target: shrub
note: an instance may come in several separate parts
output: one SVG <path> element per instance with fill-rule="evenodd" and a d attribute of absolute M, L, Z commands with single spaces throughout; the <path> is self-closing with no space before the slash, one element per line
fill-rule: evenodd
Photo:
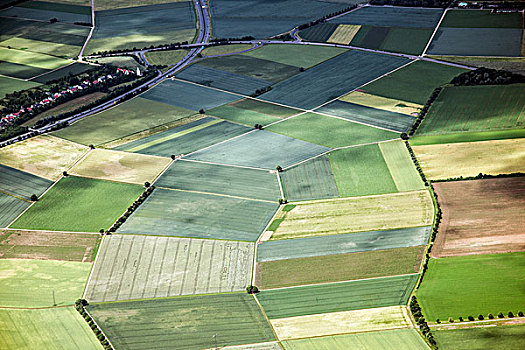
<path fill-rule="evenodd" d="M 247 287 L 246 290 L 248 294 L 255 294 L 259 292 L 258 287 L 251 285 Z"/>
<path fill-rule="evenodd" d="M 504 316 L 502 312 L 501 311 L 498 315 L 498 318 L 504 318 Z"/>
<path fill-rule="evenodd" d="M 475 320 L 474 317 L 469 315 L 468 318 L 469 321 L 474 321 Z"/>
<path fill-rule="evenodd" d="M 440 324 L 441 322 L 442 321 L 438 318 L 437 320 L 436 318 L 436 323 Z"/>
<path fill-rule="evenodd" d="M 524 317 L 524 313 L 521 311 L 518 312 L 518 317 Z"/>
<path fill-rule="evenodd" d="M 278 172 L 282 172 L 283 170 L 281 166 L 277 165 L 276 169 Z"/>
<path fill-rule="evenodd" d="M 484 320 L 484 316 L 481 314 L 478 315 L 478 320 Z"/>
<path fill-rule="evenodd" d="M 508 315 L 509 319 L 510 318 L 514 317 L 514 315 L 511 310 L 510 312 L 509 310 Z"/>
<path fill-rule="evenodd" d="M 36 194 L 32 194 L 30 198 L 30 200 L 34 202 L 38 201 L 38 196 Z"/>
<path fill-rule="evenodd" d="M 145 189 L 146 188 L 148 188 L 152 185 L 150 183 L 146 181 L 144 184 Z"/>
<path fill-rule="evenodd" d="M 462 322 L 463 322 L 463 317 L 459 317 L 459 321 Z"/>
<path fill-rule="evenodd" d="M 203 110 L 202 107 L 199 111 L 199 114 L 205 114 L 204 108 Z"/>
<path fill-rule="evenodd" d="M 449 317 L 448 322 L 453 323 L 454 321 L 455 320 L 451 317 Z"/>
<path fill-rule="evenodd" d="M 494 319 L 494 315 L 491 313 L 489 313 L 488 316 L 489 319 Z"/>
<path fill-rule="evenodd" d="M 67 177 L 68 175 L 67 171 L 63 171 L 63 173 L 62 173 L 64 177 Z"/>

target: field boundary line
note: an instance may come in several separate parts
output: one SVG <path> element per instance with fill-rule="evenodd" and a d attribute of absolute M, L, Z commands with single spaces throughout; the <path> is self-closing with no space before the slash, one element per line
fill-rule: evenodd
<path fill-rule="evenodd" d="M 276 171 L 276 175 L 278 182 L 280 192 L 281 196 L 281 198 L 285 199 L 285 196 L 283 187 L 281 179 L 278 171 Z"/>
<path fill-rule="evenodd" d="M 191 193 L 201 194 L 206 195 L 224 197 L 232 198 L 237 199 L 247 200 L 260 202 L 264 202 L 273 204 L 277 204 L 279 202 L 275 201 L 272 201 L 260 199 L 256 199 L 245 197 L 222 194 L 210 192 L 206 192 L 193 190 L 187 190 L 164 187 L 159 187 L 161 186 L 155 188 L 158 189 L 163 189 L 173 191 Z"/>
<path fill-rule="evenodd" d="M 84 306 L 84 311 L 86 312 L 97 327 L 104 336 L 105 338 L 108 342 L 112 348 L 112 349 L 116 349 L 115 348 L 107 336 L 104 332 L 103 330 L 93 317 L 85 307 Z M 87 321 L 86 320 L 82 321 L 85 322 L 87 325 Z"/>
<path fill-rule="evenodd" d="M 171 160 L 163 170 L 152 180 L 151 184 L 154 185 L 157 180 L 166 172 L 173 163 L 177 161 L 177 159 L 171 159 Z"/>
<path fill-rule="evenodd" d="M 48 309 L 63 308 L 67 308 L 72 307 L 75 305 L 73 304 L 69 304 L 65 305 L 61 305 L 45 307 L 20 307 L 4 306 L 0 306 L 0 309 L 4 309 L 23 310 L 43 310 Z M 22 260 L 29 260 L 27 259 L 19 259 Z"/>
<path fill-rule="evenodd" d="M 91 148 L 88 148 L 86 152 L 78 159 L 68 168 L 67 167 L 66 172 L 70 172 L 74 167 L 86 158 L 92 150 Z M 62 175 L 61 178 L 63 177 Z"/>
<path fill-rule="evenodd" d="M 381 194 L 377 194 L 360 196 L 328 198 L 314 200 L 294 201 L 294 203 L 301 204 L 315 204 L 324 202 L 337 201 L 353 199 L 370 198 L 374 198 L 388 196 L 397 196 L 418 193 L 422 193 L 429 192 L 425 189 L 418 190 L 400 192 L 397 192 Z M 422 225 L 404 227 L 400 228 L 391 228 L 393 229 L 397 229 L 417 227 L 422 227 L 433 226 L 431 225 L 426 225 L 420 224 Z M 366 230 L 362 232 L 367 232 Z"/>
<path fill-rule="evenodd" d="M 273 169 L 259 168 L 246 166 L 230 164 L 213 162 L 191 159 L 180 158 L 179 160 L 184 161 L 200 163 L 208 164 L 212 165 L 225 166 L 239 168 L 256 170 L 269 172 Z"/>
<path fill-rule="evenodd" d="M 449 9 L 448 10 L 448 6 L 444 11 L 433 32 L 430 38 L 420 56 L 422 57 L 426 56 L 426 53 L 434 38 L 439 28 Z"/>
<path fill-rule="evenodd" d="M 120 303 L 133 302 L 153 300 L 159 300 L 174 299 L 187 298 L 204 296 L 219 295 L 241 294 L 245 294 L 247 291 L 236 291 L 234 292 L 222 292 L 202 294 L 188 294 L 171 296 L 161 297 L 138 298 L 133 299 L 117 300 L 106 301 L 98 302 L 94 302 L 93 304 L 101 305 L 102 304 L 109 304 Z"/>
<path fill-rule="evenodd" d="M 90 283 L 99 257 L 101 255 L 102 247 L 106 239 L 106 235 L 103 235 L 102 239 L 99 245 L 95 259 L 93 262 L 90 273 L 86 282 L 82 296 L 82 300 L 86 298 L 89 286 Z"/>
<path fill-rule="evenodd" d="M 301 112 L 300 112 L 290 116 L 286 118 L 283 118 L 279 120 L 275 121 L 264 126 L 263 129 L 265 129 L 276 124 L 283 122 L 286 120 L 294 118 L 307 113 L 311 113 L 311 112 L 306 110 Z"/>
<path fill-rule="evenodd" d="M 274 335 L 278 342 L 280 342 L 281 341 L 276 332 L 271 321 L 267 315 L 263 307 L 260 303 L 256 295 L 257 294 L 252 294 L 253 297 L 260 310 L 268 324 Z"/>
<path fill-rule="evenodd" d="M 28 229 L 10 228 L 8 227 L 4 229 L 6 230 L 13 231 L 19 231 L 38 232 L 58 233 L 77 234 L 95 234 L 99 235 L 101 233 L 97 232 L 92 232 L 72 231 L 61 231 L 42 229 Z"/>
<path fill-rule="evenodd" d="M 184 154 L 181 158 L 189 156 L 201 151 L 206 150 L 213 147 L 218 145 L 232 140 L 240 137 L 254 132 L 258 130 L 256 129 L 252 129 L 250 130 L 245 132 L 241 134 L 219 142 L 203 148 L 191 152 L 187 154 Z M 222 121 L 221 122 L 226 120 L 220 119 Z"/>
<path fill-rule="evenodd" d="M 95 28 L 95 7 L 94 0 L 91 0 L 91 28 L 89 33 L 78 55 L 79 61 L 83 61 L 83 55 L 84 51 L 87 46 L 88 43 L 92 36 L 93 32 Z"/>
<path fill-rule="evenodd" d="M 6 75 L 2 74 L 0 74 L 0 77 L 4 77 L 10 79 L 12 79 L 20 81 L 26 82 L 29 80 L 25 79 L 19 78 Z"/>
<path fill-rule="evenodd" d="M 331 149 L 324 152 L 306 159 L 301 161 L 297 163 L 295 163 L 287 167 L 283 168 L 283 171 L 287 170 L 294 167 L 302 164 L 309 161 L 323 156 L 333 151 L 335 149 Z"/>
<path fill-rule="evenodd" d="M 282 204 L 279 204 L 279 207 L 272 216 L 263 230 L 255 242 L 254 247 L 255 251 L 253 257 L 253 261 L 251 285 L 255 285 L 256 274 L 257 260 L 258 246 L 261 242 L 261 239 L 263 235 L 267 232 L 267 230 L 277 216 L 281 211 Z"/>
<path fill-rule="evenodd" d="M 32 81 L 32 80 L 47 74 L 52 73 L 60 69 L 68 67 L 72 65 L 77 62 L 75 62 L 74 61 L 68 64 L 51 70 L 37 75 L 23 80 L 28 81 Z M 53 57 L 57 57 L 48 54 L 44 54 Z M 71 61 L 72 60 L 68 59 L 69 60 Z M 30 51 L 25 51 L 28 52 Z M 46 84 L 41 84 L 44 85 Z"/>
<path fill-rule="evenodd" d="M 472 327 L 463 327 L 457 329 L 466 329 L 486 327 L 482 324 L 486 323 L 490 323 L 488 324 L 494 323 L 494 327 L 501 323 L 503 324 L 507 323 L 511 323 L 506 326 L 511 326 L 516 325 L 516 320 L 518 325 L 525 323 L 525 317 L 520 317 L 516 315 L 512 318 L 507 317 L 503 318 L 499 318 L 479 320 L 458 322 L 451 323 L 449 322 L 438 324 L 434 322 L 428 325 L 434 330 L 450 330 L 446 327 L 453 327 L 457 325 L 472 325 Z"/>
<path fill-rule="evenodd" d="M 358 124 L 379 129 L 396 133 L 399 133 L 399 131 L 394 130 L 366 123 L 345 118 L 333 115 L 327 114 L 326 113 L 315 110 L 311 110 L 310 112 L 329 117 L 342 120 L 351 123 Z"/>
<path fill-rule="evenodd" d="M 116 232 L 111 235 L 133 236 L 157 237 L 171 238 L 184 239 L 207 240 L 218 241 L 237 242 L 250 243 L 254 243 L 254 241 L 242 240 L 237 240 L 221 238 L 201 237 L 193 237 L 187 236 L 171 235 L 149 234 L 138 234 L 126 232 Z M 209 293 L 212 294 L 216 294 L 214 293 Z M 100 233 L 95 233 L 98 234 Z"/>
<path fill-rule="evenodd" d="M 2 190 L 0 190 L 0 194 L 4 194 L 8 196 L 13 197 L 20 200 L 30 203 L 32 203 L 32 201 L 25 199 L 13 194 L 6 192 Z"/>

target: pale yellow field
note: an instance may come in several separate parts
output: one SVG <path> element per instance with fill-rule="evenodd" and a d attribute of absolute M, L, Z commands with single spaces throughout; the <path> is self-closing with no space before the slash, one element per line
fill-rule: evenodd
<path fill-rule="evenodd" d="M 284 340 L 331 335 L 336 334 L 403 328 L 408 328 L 412 327 L 411 323 L 408 316 L 406 307 L 402 306 L 387 307 L 320 314 L 270 320 L 279 340 Z"/>
<path fill-rule="evenodd" d="M 95 149 L 89 153 L 86 157 L 72 168 L 70 172 L 72 175 L 131 183 L 142 184 L 147 181 L 151 182 L 167 167 L 171 160 L 168 158 L 146 155 L 100 149 Z"/>
<path fill-rule="evenodd" d="M 68 169 L 88 151 L 88 147 L 76 143 L 52 136 L 44 135 L 40 135 L 8 146 L 0 149 L 0 163 L 21 170 L 52 180 L 57 180 L 61 175 L 63 171 Z"/>
<path fill-rule="evenodd" d="M 347 45 L 350 43 L 361 27 L 361 25 L 340 24 L 332 34 L 327 41 L 331 43 L 334 43 Z"/>
<path fill-rule="evenodd" d="M 431 145 L 413 146 L 414 151 L 427 178 L 433 180 L 450 178 L 462 176 L 464 177 L 475 176 L 481 173 L 493 175 L 520 172 L 525 172 L 525 139 L 511 139 L 507 140 L 499 140 Z"/>
<path fill-rule="evenodd" d="M 423 107 L 422 105 L 404 101 L 382 97 L 358 91 L 354 91 L 340 98 L 340 100 L 351 103 L 393 112 L 414 116 L 416 116 Z"/>
<path fill-rule="evenodd" d="M 296 207 L 286 214 L 283 220 L 272 236 L 272 240 L 347 233 L 365 231 L 395 229 L 428 225 L 432 224 L 433 206 L 428 190 L 381 195 L 367 196 L 330 200 L 315 201 L 298 203 Z"/>
<path fill-rule="evenodd" d="M 186 0 L 110 0 L 112 1 L 104 0 L 95 0 L 95 8 L 97 11 L 104 10 L 121 8 L 151 5 L 183 1 L 188 1 Z M 78 1 L 80 0 L 73 0 Z M 61 1 L 64 2 L 64 0 Z"/>

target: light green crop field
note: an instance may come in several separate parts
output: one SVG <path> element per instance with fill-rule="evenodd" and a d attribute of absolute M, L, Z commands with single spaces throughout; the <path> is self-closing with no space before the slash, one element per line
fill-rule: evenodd
<path fill-rule="evenodd" d="M 62 179 L 16 221 L 11 227 L 21 229 L 88 232 L 97 232 L 101 229 L 108 229 L 112 224 L 143 191 L 142 186 L 69 176 Z"/>
<path fill-rule="evenodd" d="M 341 281 L 403 274 L 418 273 L 424 247 L 413 247 L 345 254 L 341 254 L 263 262 L 257 264 L 256 285 L 263 289 L 285 287 L 310 284 Z"/>
<path fill-rule="evenodd" d="M 36 40 L 27 39 L 19 37 L 15 37 L 4 41 L 3 40 L 0 44 L 3 47 L 7 47 L 9 46 L 13 49 L 15 49 L 44 54 L 66 58 L 69 57 L 73 57 L 77 56 L 81 48 L 80 46 L 70 45 L 54 42 L 47 42 Z"/>
<path fill-rule="evenodd" d="M 273 234 L 271 239 L 283 239 L 366 231 L 424 226 L 432 224 L 433 210 L 433 205 L 428 191 L 416 191 L 412 192 L 371 196 L 298 203 L 296 207 L 284 214 L 284 218 Z"/>
<path fill-rule="evenodd" d="M 276 340 L 271 329 L 260 310 L 253 297 L 244 292 L 242 293 L 202 296 L 112 303 L 92 304 L 87 307 L 89 311 L 116 348 L 151 349 L 153 344 L 157 347 L 165 346 L 169 348 L 192 349 L 212 348 L 216 345 L 221 346 L 264 342 Z"/>
<path fill-rule="evenodd" d="M 338 55 L 348 51 L 347 49 L 331 47 L 325 47 L 301 45 L 284 45 L 266 45 L 259 49 L 244 53 L 244 55 L 273 61 L 298 67 L 309 68 Z"/>
<path fill-rule="evenodd" d="M 329 154 L 330 162 L 333 170 L 334 176 L 340 196 L 345 197 L 392 193 L 397 192 L 396 185 L 392 177 L 378 144 L 372 144 L 363 146 L 348 148 L 334 151 Z"/>
<path fill-rule="evenodd" d="M 307 350 L 311 349 L 330 350 L 344 350 L 351 349 L 370 350 L 383 349 L 394 350 L 398 349 L 413 350 L 417 350 L 428 349 L 428 345 L 414 329 L 401 329 L 397 330 L 391 330 L 332 336 L 328 336 L 316 338 L 311 338 L 287 341 L 283 342 L 285 350 Z"/>
<path fill-rule="evenodd" d="M 142 69 L 143 66 L 138 63 L 133 57 L 129 56 L 110 56 L 106 57 L 96 57 L 98 58 L 91 60 L 97 62 L 101 64 L 110 64 L 117 67 L 126 67 L 132 69 L 139 67 Z"/>
<path fill-rule="evenodd" d="M 525 138 L 525 129 L 513 129 L 509 130 L 492 131 L 482 132 L 476 132 L 460 133 L 436 135 L 429 135 L 412 137 L 409 143 L 413 146 L 427 145 L 446 144 L 466 142 L 486 141 L 495 140 Z"/>
<path fill-rule="evenodd" d="M 486 317 L 489 312 L 496 316 L 500 311 L 506 314 L 510 311 L 516 313 L 525 309 L 525 290 L 523 286 L 525 282 L 525 266 L 523 262 L 525 258 L 525 253 L 513 253 L 478 255 L 431 259 L 425 276 L 417 294 L 419 302 L 427 320 L 434 321 L 438 318 L 445 320 L 452 316 L 456 320 L 461 316 L 465 318 L 470 315 L 476 317 L 481 314 Z"/>
<path fill-rule="evenodd" d="M 305 141 L 315 143 L 324 146 L 334 148 L 392 139 L 398 136 L 396 133 L 350 122 L 340 119 L 326 116 L 314 113 L 306 113 L 275 124 L 265 129 L 274 132 Z"/>
<path fill-rule="evenodd" d="M 0 98 L 3 98 L 5 95 L 13 92 L 27 89 L 41 85 L 41 84 L 34 82 L 16 79 L 4 76 L 0 76 Z"/>
<path fill-rule="evenodd" d="M 41 349 L 52 350 L 75 349 L 103 349 L 100 343 L 86 321 L 81 316 L 72 306 L 65 308 L 58 308 L 38 310 L 14 310 L 4 309 L 0 310 L 0 326 L 3 334 L 0 338 L 0 348 L 5 349 Z"/>
<path fill-rule="evenodd" d="M 404 142 L 400 140 L 395 140 L 388 142 L 380 143 L 379 147 L 398 191 L 402 192 L 405 191 L 419 190 L 424 188 L 424 184 L 411 158 L 407 148 Z"/>
<path fill-rule="evenodd" d="M 54 299 L 57 306 L 61 306 L 74 304 L 75 300 L 81 297 L 91 269 L 92 265 L 89 263 L 62 261 L 40 260 L 0 259 L 0 271 L 2 271 L 2 277 L 0 280 L 0 305 L 6 307 L 50 307 L 54 305 Z"/>
<path fill-rule="evenodd" d="M 188 50 L 163 50 L 161 51 L 154 51 L 146 52 L 145 56 L 149 63 L 155 65 L 168 65 L 173 64 L 178 62 L 188 54 Z"/>
<path fill-rule="evenodd" d="M 466 329 L 440 330 L 433 330 L 432 332 L 438 344 L 439 348 L 444 350 L 465 349 L 481 350 L 486 349 L 519 349 L 523 344 L 525 337 L 525 325 L 492 326 Z"/>
<path fill-rule="evenodd" d="M 162 103 L 138 97 L 105 111 L 81 120 L 73 125 L 55 132 L 56 136 L 87 145 L 91 144 L 98 145 L 106 143 L 162 125 L 176 121 L 194 114 L 194 112 Z M 125 124 L 122 119 L 126 120 Z"/>
<path fill-rule="evenodd" d="M 211 46 L 204 49 L 201 53 L 206 56 L 211 56 L 220 55 L 231 54 L 242 51 L 247 50 L 254 47 L 253 45 L 247 44 L 234 44 L 230 45 L 227 45 Z"/>
<path fill-rule="evenodd" d="M 43 54 L 21 50 L 13 49 L 9 49 L 5 47 L 0 47 L 0 60 L 3 61 L 15 63 L 28 66 L 52 70 L 66 65 L 71 63 L 71 61 L 65 59 Z"/>

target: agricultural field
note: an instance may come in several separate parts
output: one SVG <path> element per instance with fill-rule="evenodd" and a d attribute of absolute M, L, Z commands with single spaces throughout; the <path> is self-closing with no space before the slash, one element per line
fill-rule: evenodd
<path fill-rule="evenodd" d="M 6 47 L 0 47 L 0 61 L 3 61 L 0 65 L 0 74 L 10 77 L 24 79 L 28 79 L 67 65 L 73 62 L 66 59 L 39 53 L 15 49 L 9 49 Z"/>
<path fill-rule="evenodd" d="M 116 347 L 126 347 L 132 349 L 150 349 L 153 342 L 157 347 L 164 345 L 181 349 L 195 349 L 212 348 L 216 344 L 220 346 L 264 342 L 276 340 L 271 329 L 252 296 L 245 293 L 189 297 L 112 303 L 91 304 L 87 308 L 104 332 Z M 173 328 L 173 323 L 178 326 Z M 215 340 L 213 334 L 217 334 Z"/>
<path fill-rule="evenodd" d="M 102 229 L 108 229 L 112 224 L 138 197 L 143 191 L 142 186 L 69 176 L 63 178 L 52 187 L 46 194 L 18 219 L 12 224 L 11 228 L 22 229 L 85 232 L 98 232 Z"/>
<path fill-rule="evenodd" d="M 154 51 L 148 52 L 144 55 L 149 63 L 155 65 L 166 65 L 175 64 L 183 58 L 188 54 L 188 50 L 164 50 L 160 51 Z"/>
<path fill-rule="evenodd" d="M 492 14 L 490 10 L 474 11 L 449 10 L 441 24 L 442 27 L 461 28 L 521 28 L 522 21 L 519 13 L 510 13 Z"/>
<path fill-rule="evenodd" d="M 88 155 L 73 167 L 70 172 L 73 175 L 104 180 L 132 183 L 141 185 L 147 182 L 152 182 L 172 161 L 168 158 L 159 157 L 100 149 L 96 149 L 89 152 Z"/>
<path fill-rule="evenodd" d="M 41 231 L 25 231 L 7 230 L 0 233 L 0 258 L 11 259 L 28 259 L 51 260 L 59 260 L 83 262 L 89 262 L 93 261 L 98 248 L 99 236 L 94 234 L 79 234 Z"/>
<path fill-rule="evenodd" d="M 91 269 L 91 264 L 79 262 L 46 260 L 0 259 L 0 268 L 3 276 L 0 280 L 0 305 L 4 307 L 33 308 L 44 307 L 72 305 L 82 294 Z"/>
<path fill-rule="evenodd" d="M 309 202 L 302 202 L 288 212 L 281 212 L 282 217 L 276 228 L 270 227 L 274 232 L 271 239 L 282 239 L 329 235 L 336 234 L 376 230 L 385 230 L 424 226 L 431 224 L 433 215 L 433 208 L 430 196 L 427 191 L 416 191 L 412 192 L 370 196 Z"/>
<path fill-rule="evenodd" d="M 423 256 L 424 246 L 352 253 L 290 259 L 264 262 L 258 263 L 255 282 L 261 289 L 267 289 L 312 284 L 342 281 L 417 273 Z"/>
<path fill-rule="evenodd" d="M 334 32 L 330 36 L 327 41 L 333 43 L 337 43 L 347 45 L 350 43 L 361 27 L 360 25 L 353 25 L 341 24 L 343 25 L 338 25 Z"/>
<path fill-rule="evenodd" d="M 194 114 L 192 111 L 172 106 L 167 104 L 149 100 L 141 97 L 137 97 L 115 107 L 81 120 L 68 127 L 55 132 L 56 136 L 86 145 L 100 145 L 124 138 L 137 133 L 137 137 L 144 136 L 143 133 L 146 130 L 180 121 Z M 121 122 L 125 116 L 126 122 Z"/>
<path fill-rule="evenodd" d="M 143 69 L 143 67 L 134 57 L 130 56 L 110 56 L 106 57 L 98 57 L 92 61 L 98 62 L 100 64 L 109 64 L 118 67 L 125 67 L 129 69 L 134 69 L 138 68 Z M 150 52 L 145 55 L 149 62 L 149 57 Z"/>
<path fill-rule="evenodd" d="M 332 23 L 328 23 L 324 22 L 326 23 L 321 23 L 302 30 L 298 32 L 298 36 L 302 39 L 307 41 L 316 42 L 324 42 L 328 41 L 335 31 L 339 25 Z"/>
<path fill-rule="evenodd" d="M 6 166 L 0 164 L 0 192 L 11 195 L 19 199 L 29 200 L 33 194 L 39 196 L 54 183 L 49 180 Z"/>
<path fill-rule="evenodd" d="M 257 251 L 257 261 L 261 262 L 276 261 L 288 259 L 294 259 L 327 255 L 334 254 L 344 254 L 371 251 L 417 246 L 421 246 L 427 243 L 430 233 L 430 226 L 412 228 L 392 230 L 359 232 L 356 233 L 317 237 L 311 237 L 294 239 L 265 241 L 258 244 Z"/>
<path fill-rule="evenodd" d="M 289 167 L 307 159 L 317 156 L 330 150 L 328 147 L 321 146 L 300 140 L 266 131 L 254 131 L 203 150 L 198 151 L 188 156 L 187 159 L 241 166 L 252 167 L 262 169 L 274 170 L 278 166 L 285 168 Z"/>
<path fill-rule="evenodd" d="M 350 122 L 337 118 L 315 113 L 305 113 L 275 124 L 269 126 L 266 130 L 305 141 L 328 147 L 333 148 L 355 145 L 392 139 L 397 137 L 396 133 Z"/>
<path fill-rule="evenodd" d="M 250 44 L 231 44 L 227 45 L 223 45 L 206 47 L 205 49 L 201 51 L 202 55 L 206 57 L 210 57 L 222 55 L 226 55 L 238 53 L 246 51 L 251 49 L 255 47 L 254 45 Z"/>
<path fill-rule="evenodd" d="M 102 346 L 91 329 L 88 324 L 73 307 L 62 308 L 58 308 L 35 310 L 16 310 L 4 309 L 0 310 L 0 323 L 2 326 L 3 335 L 0 339 L 0 347 L 6 349 L 39 348 L 43 348 L 51 350 L 60 350 L 70 347 L 78 349 L 102 349 Z"/>
<path fill-rule="evenodd" d="M 0 192 L 0 204 L 3 209 L 0 213 L 0 227 L 6 227 L 21 214 L 31 205 L 30 201 L 20 199 L 10 195 Z"/>
<path fill-rule="evenodd" d="M 398 329 L 394 330 L 390 330 L 352 334 L 328 336 L 287 341 L 283 342 L 285 350 L 305 350 L 315 348 L 320 349 L 345 350 L 351 348 L 367 350 L 382 349 L 398 349 L 402 348 L 408 350 L 415 350 L 428 349 L 428 345 L 414 329 Z"/>
<path fill-rule="evenodd" d="M 4 76 L 0 76 L 0 99 L 5 97 L 4 96 L 13 92 L 32 88 L 40 85 L 39 83 L 35 82 L 22 80 L 8 77 Z"/>
<path fill-rule="evenodd" d="M 141 234 L 148 235 L 154 233 L 158 235 L 198 238 L 209 238 L 248 241 L 255 241 L 266 226 L 277 209 L 279 204 L 270 202 L 237 198 L 220 195 L 214 195 L 166 189 L 156 189 L 148 198 L 127 220 L 118 231 L 122 233 Z"/>
<path fill-rule="evenodd" d="M 91 23 L 91 15 L 90 8 L 86 6 L 81 6 L 70 4 L 58 4 L 51 2 L 37 1 L 33 1 L 29 3 L 23 3 L 0 11 L 0 16 L 5 17 L 20 17 L 31 20 L 48 22 L 52 18 L 56 18 L 60 22 L 66 22 L 71 23 L 78 22 Z"/>
<path fill-rule="evenodd" d="M 390 98 L 373 95 L 358 90 L 350 93 L 338 99 L 341 101 L 386 111 L 403 114 L 416 117 L 424 105 L 402 101 Z"/>
<path fill-rule="evenodd" d="M 327 313 L 385 307 L 389 306 L 406 305 L 410 294 L 416 283 L 418 274 L 354 281 L 288 288 L 262 291 L 256 295 L 269 319 L 279 319 L 292 317 Z"/>
<path fill-rule="evenodd" d="M 277 176 L 274 172 L 254 169 L 234 167 L 189 161 L 180 160 L 174 162 L 162 175 L 154 184 L 158 187 L 164 187 L 183 190 L 204 192 L 272 201 L 277 201 L 281 196 Z"/>
<path fill-rule="evenodd" d="M 342 95 L 366 83 L 407 63 L 407 59 L 377 54 L 354 51 L 349 51 L 324 62 L 309 69 L 302 73 L 275 85 L 271 91 L 261 95 L 260 99 L 305 109 L 313 109 Z M 311 81 L 317 82 L 312 86 Z"/>
<path fill-rule="evenodd" d="M 525 251 L 525 231 L 521 221 L 516 219 L 520 217 L 522 200 L 525 193 L 525 179 L 521 177 L 513 178 L 490 179 L 466 181 L 435 183 L 433 184 L 443 215 L 436 241 L 432 250 L 432 255 L 437 257 L 474 254 L 501 253 L 516 251 Z"/>
<path fill-rule="evenodd" d="M 486 349 L 490 348 L 494 349 L 501 348 L 519 348 L 523 342 L 525 335 L 525 325 L 521 324 L 498 327 L 500 326 L 477 327 L 466 329 L 438 330 L 432 331 L 440 348 L 446 350 L 450 350 L 460 348 L 466 348 L 478 350 Z"/>
<path fill-rule="evenodd" d="M 182 238 L 128 235 L 113 235 L 105 238 L 87 288 L 86 299 L 93 302 L 166 297 L 171 296 L 231 292 L 244 290 L 251 280 L 254 248 L 252 243 Z"/>
<path fill-rule="evenodd" d="M 334 179 L 332 168 L 329 161 L 328 156 L 321 156 L 287 169 L 279 174 L 285 198 L 290 201 L 311 200 L 316 199 L 332 198 L 340 196 Z"/>
<path fill-rule="evenodd" d="M 399 306 L 393 306 L 381 308 L 338 312 L 270 320 L 279 340 L 286 340 L 298 338 L 315 337 L 331 335 L 354 332 L 364 332 L 391 329 L 407 328 L 412 326 L 409 320 L 406 308 Z M 318 326 L 322 323 L 322 327 Z"/>
<path fill-rule="evenodd" d="M 428 268 L 422 283 L 417 292 L 418 299 L 426 319 L 432 321 L 437 319 L 446 320 L 451 317 L 457 320 L 460 316 L 464 318 L 470 315 L 476 317 L 480 314 L 486 316 L 490 313 L 497 315 L 500 311 L 506 315 L 509 311 L 516 313 L 520 310 L 525 309 L 525 291 L 523 287 L 525 280 L 525 267 L 523 263 L 525 252 L 513 253 L 478 255 L 450 257 L 430 260 Z"/>
<path fill-rule="evenodd" d="M 437 24 L 443 12 L 443 9 L 419 8 L 395 7 L 368 6 L 330 21 L 332 23 L 337 23 L 374 26 L 428 28 L 433 29 Z"/>
<path fill-rule="evenodd" d="M 63 171 L 67 170 L 88 151 L 87 147 L 55 137 L 46 135 L 39 135 L 11 145 L 4 147 L 0 149 L 0 163 L 8 166 L 46 179 L 55 181 L 59 179 Z"/>
<path fill-rule="evenodd" d="M 525 156 L 521 151 L 525 144 L 524 139 L 511 139 L 507 140 L 501 140 L 470 142 L 414 146 L 413 149 L 425 174 L 427 179 L 434 180 L 461 177 L 476 176 L 480 173 L 492 175 L 505 174 L 519 172 L 524 172 L 525 166 Z"/>
<path fill-rule="evenodd" d="M 188 0 L 113 0 L 109 2 L 101 0 L 95 0 L 95 6 L 96 10 L 107 10 L 121 8 L 135 7 L 148 5 L 152 5 L 177 2 L 182 1 L 184 2 Z M 79 2 L 89 2 L 89 0 L 59 0 L 62 2 L 74 2 L 72 1 Z"/>
<path fill-rule="evenodd" d="M 63 67 L 49 72 L 39 76 L 31 80 L 33 82 L 38 82 L 43 84 L 51 81 L 60 79 L 66 77 L 70 74 L 76 75 L 95 69 L 95 67 L 91 65 L 87 64 L 79 63 L 76 62 Z"/>
<path fill-rule="evenodd" d="M 411 159 L 411 157 L 406 146 L 402 140 L 395 140 L 394 141 L 384 142 L 378 144 L 397 189 L 400 192 L 424 189 L 424 184 L 420 176 Z"/>

